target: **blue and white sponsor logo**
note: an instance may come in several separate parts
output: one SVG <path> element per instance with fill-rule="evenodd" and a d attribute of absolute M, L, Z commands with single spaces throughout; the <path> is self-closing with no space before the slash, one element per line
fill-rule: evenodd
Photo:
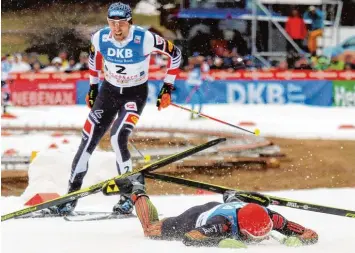
<path fill-rule="evenodd" d="M 125 12 L 122 10 L 113 10 L 109 12 L 109 16 L 120 16 L 124 17 L 125 16 Z"/>
<path fill-rule="evenodd" d="M 134 37 L 134 43 L 139 44 L 141 43 L 141 36 L 137 35 Z"/>

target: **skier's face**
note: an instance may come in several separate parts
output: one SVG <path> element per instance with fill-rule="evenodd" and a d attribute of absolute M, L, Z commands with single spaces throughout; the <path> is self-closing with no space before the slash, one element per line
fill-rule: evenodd
<path fill-rule="evenodd" d="M 117 19 L 119 20 L 113 19 L 109 19 L 108 17 L 108 23 L 115 40 L 120 41 L 124 40 L 128 35 L 130 26 L 129 20 L 123 19 Z"/>

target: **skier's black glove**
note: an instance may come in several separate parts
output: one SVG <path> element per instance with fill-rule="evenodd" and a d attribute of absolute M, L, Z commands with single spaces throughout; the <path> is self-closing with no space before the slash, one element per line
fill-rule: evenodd
<path fill-rule="evenodd" d="M 86 97 L 86 102 L 89 108 L 92 108 L 96 99 L 96 98 L 98 94 L 98 84 L 90 84 L 90 88 L 88 93 Z"/>

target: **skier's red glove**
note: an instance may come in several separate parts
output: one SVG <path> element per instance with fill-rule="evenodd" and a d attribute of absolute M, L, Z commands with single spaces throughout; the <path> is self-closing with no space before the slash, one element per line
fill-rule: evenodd
<path fill-rule="evenodd" d="M 318 239 L 318 236 L 316 232 L 310 229 L 305 229 L 303 233 L 303 234 L 295 236 L 286 237 L 282 242 L 285 245 L 291 247 L 297 247 L 301 246 L 314 244 L 317 243 Z"/>
<path fill-rule="evenodd" d="M 168 107 L 171 103 L 171 93 L 174 89 L 174 87 L 173 85 L 168 83 L 164 83 L 160 91 L 157 99 L 157 103 L 156 105 L 158 108 L 158 110 L 161 110 L 161 108 L 164 108 Z"/>
<path fill-rule="evenodd" d="M 303 234 L 298 236 L 301 240 L 304 245 L 313 244 L 317 242 L 318 240 L 318 235 L 315 231 L 306 228 L 303 233 Z"/>

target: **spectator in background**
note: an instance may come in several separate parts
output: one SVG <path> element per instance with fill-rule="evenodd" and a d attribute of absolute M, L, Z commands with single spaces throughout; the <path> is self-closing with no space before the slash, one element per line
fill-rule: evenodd
<path fill-rule="evenodd" d="M 10 90 L 8 84 L 7 84 L 9 76 L 10 70 L 11 72 L 12 64 L 8 61 L 9 55 L 7 55 L 1 58 L 1 104 L 3 109 L 3 113 L 6 114 L 7 112 L 7 106 L 9 105 L 10 101 Z"/>
<path fill-rule="evenodd" d="M 340 58 L 336 57 L 333 57 L 331 60 L 330 64 L 329 65 L 328 70 L 336 70 L 340 71 L 345 69 L 345 63 L 342 61 L 338 59 Z"/>
<path fill-rule="evenodd" d="M 250 70 L 255 70 L 256 68 L 256 67 L 253 61 L 253 57 L 250 55 L 247 56 L 243 58 L 245 69 Z"/>
<path fill-rule="evenodd" d="M 311 21 L 310 29 L 309 33 L 308 42 L 308 48 L 310 53 L 314 56 L 316 55 L 317 45 L 317 38 L 323 35 L 324 24 L 323 20 L 324 16 L 324 13 L 320 10 L 319 9 L 314 7 L 315 6 L 310 6 L 308 12 L 307 10 L 304 14 L 304 19 L 310 19 Z"/>
<path fill-rule="evenodd" d="M 58 72 L 63 71 L 62 62 L 61 58 L 57 57 L 56 57 L 52 59 L 51 64 L 53 64 L 43 69 L 42 72 Z"/>
<path fill-rule="evenodd" d="M 32 65 L 32 70 L 30 70 L 34 73 L 40 73 L 42 69 L 41 63 L 38 61 L 34 62 Z"/>
<path fill-rule="evenodd" d="M 277 67 L 277 70 L 282 71 L 284 71 L 288 69 L 288 65 L 286 61 L 282 61 L 282 63 L 281 61 Z"/>
<path fill-rule="evenodd" d="M 232 39 L 228 41 L 227 45 L 228 49 L 233 53 L 231 54 L 237 55 L 244 56 L 248 54 L 248 50 L 247 43 L 244 39 L 241 33 L 237 30 L 233 30 L 234 34 Z"/>
<path fill-rule="evenodd" d="M 346 55 L 344 61 L 344 66 L 345 64 L 344 69 L 347 70 L 355 70 L 355 59 L 353 59 L 352 55 L 348 54 L 350 55 Z"/>
<path fill-rule="evenodd" d="M 234 56 L 233 58 L 232 56 L 232 63 L 231 70 L 235 71 L 240 70 L 246 69 L 246 67 L 244 63 L 242 58 L 238 56 Z"/>
<path fill-rule="evenodd" d="M 312 67 L 311 61 L 310 63 L 309 60 L 306 58 L 304 57 L 302 58 L 297 61 L 296 61 L 294 69 L 301 70 L 310 70 L 314 69 Z"/>
<path fill-rule="evenodd" d="M 312 57 L 312 59 L 315 71 L 316 70 L 326 70 L 329 66 L 329 62 L 328 58 L 324 56 L 319 56 L 321 57 Z"/>
<path fill-rule="evenodd" d="M 63 50 L 61 50 L 58 55 L 58 56 L 61 60 L 63 69 L 66 69 L 69 65 L 68 55 L 67 51 Z"/>
<path fill-rule="evenodd" d="M 223 59 L 219 57 L 215 57 L 213 63 L 213 64 L 210 68 L 210 69 L 221 70 L 223 69 Z"/>
<path fill-rule="evenodd" d="M 228 41 L 223 37 L 226 35 L 225 33 L 221 31 L 217 31 L 215 37 L 215 38 L 210 41 L 210 47 L 212 51 L 212 55 L 214 55 L 220 57 L 224 57 L 225 51 L 229 50 L 227 48 Z"/>
<path fill-rule="evenodd" d="M 290 16 L 288 18 L 286 22 L 286 31 L 288 34 L 301 49 L 303 48 L 303 42 L 307 34 L 307 29 L 304 21 L 300 16 L 298 10 L 294 9 L 293 9 Z M 294 50 L 293 46 L 288 42 L 287 47 L 287 51 L 292 50 Z"/>
<path fill-rule="evenodd" d="M 28 62 L 31 67 L 32 70 L 34 70 L 34 66 L 35 64 L 37 65 L 39 64 L 41 69 L 43 69 L 45 67 L 40 61 L 38 58 L 38 54 L 34 52 L 33 52 L 29 54 Z M 38 65 L 36 68 L 36 71 L 34 71 L 35 73 L 38 69 L 37 70 Z"/>
<path fill-rule="evenodd" d="M 74 68 L 72 68 L 76 71 L 78 70 L 80 71 L 89 70 L 88 61 L 88 56 L 89 56 L 87 52 L 81 52 L 79 58 L 79 62 L 75 64 Z"/>
<path fill-rule="evenodd" d="M 31 66 L 27 63 L 23 61 L 22 60 L 22 55 L 19 53 L 18 53 L 14 55 L 12 59 L 13 59 L 12 64 L 11 71 L 9 72 L 14 73 L 19 73 L 26 72 L 30 70 L 31 70 Z"/>
<path fill-rule="evenodd" d="M 5 85 L 6 80 L 7 80 L 12 67 L 12 65 L 10 61 L 9 60 L 10 55 L 6 55 L 1 58 L 1 82 L 2 86 Z"/>
<path fill-rule="evenodd" d="M 207 56 L 206 59 L 205 63 L 210 67 L 213 65 L 213 60 L 212 56 Z"/>
<path fill-rule="evenodd" d="M 75 67 L 76 63 L 74 58 L 72 57 L 70 57 L 68 61 L 68 66 L 65 68 L 63 68 L 64 72 L 69 73 L 73 72 L 74 70 L 75 72 Z"/>
<path fill-rule="evenodd" d="M 227 49 L 226 49 L 223 54 L 223 68 L 226 69 L 231 68 L 232 66 L 232 53 Z"/>
<path fill-rule="evenodd" d="M 28 63 L 29 65 L 29 57 L 27 53 L 21 53 L 22 58 L 22 62 Z"/>

